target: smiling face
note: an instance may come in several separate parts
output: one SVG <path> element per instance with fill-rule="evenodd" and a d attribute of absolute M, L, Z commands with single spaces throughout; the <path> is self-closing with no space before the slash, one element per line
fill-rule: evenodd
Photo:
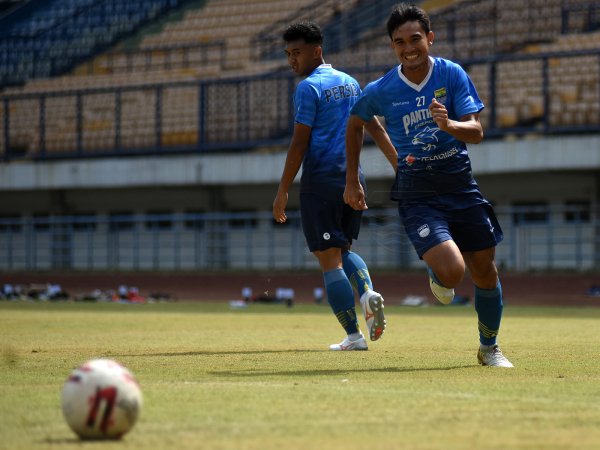
<path fill-rule="evenodd" d="M 307 43 L 302 39 L 298 39 L 287 43 L 285 51 L 290 66 L 295 73 L 300 76 L 307 76 L 317 67 L 323 63 L 322 50 L 321 46 L 317 44 L 311 44 Z"/>
<path fill-rule="evenodd" d="M 396 28 L 391 35 L 391 45 L 399 61 L 402 65 L 402 70 L 405 76 L 411 81 L 418 84 L 426 77 L 429 70 L 429 47 L 433 43 L 434 35 L 433 31 L 425 32 L 419 21 L 408 21 Z"/>

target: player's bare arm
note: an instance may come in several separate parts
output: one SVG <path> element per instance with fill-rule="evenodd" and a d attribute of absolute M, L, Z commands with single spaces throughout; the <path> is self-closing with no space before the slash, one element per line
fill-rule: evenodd
<path fill-rule="evenodd" d="M 364 210 L 368 209 L 366 203 L 364 191 L 360 183 L 359 174 L 359 170 L 360 154 L 363 146 L 364 130 L 366 122 L 356 115 L 351 115 L 347 123 L 346 138 L 346 161 L 347 165 L 346 174 L 346 184 L 344 194 L 344 201 L 355 210 Z"/>
<path fill-rule="evenodd" d="M 371 136 L 394 170 L 395 172 L 397 169 L 397 152 L 388 135 L 385 129 L 377 118 L 375 117 L 370 121 L 365 123 L 365 128 Z"/>
<path fill-rule="evenodd" d="M 286 222 L 287 218 L 285 211 L 287 205 L 289 189 L 301 166 L 310 141 L 311 127 L 302 124 L 296 123 L 294 129 L 293 135 L 289 146 L 285 164 L 275 199 L 273 203 L 272 213 L 275 220 L 280 223 Z"/>
<path fill-rule="evenodd" d="M 475 113 L 461 117 L 459 121 L 449 119 L 446 107 L 441 103 L 433 98 L 429 108 L 433 119 L 441 130 L 447 132 L 460 141 L 470 144 L 479 144 L 483 139 L 483 129 L 479 119 L 479 114 Z"/>

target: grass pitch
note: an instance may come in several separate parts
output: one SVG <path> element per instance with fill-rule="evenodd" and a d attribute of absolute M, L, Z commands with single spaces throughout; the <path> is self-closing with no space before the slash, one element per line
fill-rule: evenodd
<path fill-rule="evenodd" d="M 93 449 L 316 449 L 320 450 L 429 449 L 572 449 L 600 448 L 600 309 L 506 308 L 500 343 L 516 369 L 479 367 L 475 356 L 478 342 L 475 311 L 470 307 L 386 308 L 388 329 L 382 340 L 371 344 L 368 352 L 328 352 L 328 344 L 341 340 L 343 334 L 327 306 L 299 305 L 292 308 L 262 305 L 234 311 L 224 304 L 151 304 L 147 305 L 1 302 L 0 307 L 0 449 L 88 448 Z M 112 357 L 131 369 L 140 382 L 145 399 L 141 417 L 132 432 L 116 442 L 80 442 L 63 421 L 59 398 L 64 380 L 73 368 L 89 358 Z"/>

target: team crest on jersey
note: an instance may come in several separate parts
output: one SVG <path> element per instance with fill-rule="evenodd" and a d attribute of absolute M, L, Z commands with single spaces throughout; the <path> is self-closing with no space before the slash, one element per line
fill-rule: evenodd
<path fill-rule="evenodd" d="M 446 88 L 444 87 L 434 91 L 434 98 L 439 102 L 443 104 L 445 102 L 447 95 Z"/>
<path fill-rule="evenodd" d="M 437 145 L 438 139 L 436 135 L 440 128 L 432 128 L 428 126 L 427 127 L 415 135 L 411 143 L 416 146 L 421 146 L 421 149 L 425 151 L 430 151 L 438 146 Z"/>
<path fill-rule="evenodd" d="M 419 236 L 422 238 L 426 238 L 430 233 L 430 229 L 428 225 L 429 224 L 425 224 L 421 226 L 420 226 L 417 231 Z"/>

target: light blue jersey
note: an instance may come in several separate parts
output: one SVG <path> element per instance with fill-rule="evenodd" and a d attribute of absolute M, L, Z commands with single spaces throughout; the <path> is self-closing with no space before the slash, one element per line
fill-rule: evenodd
<path fill-rule="evenodd" d="M 446 106 L 450 120 L 457 120 L 466 115 L 480 112 L 484 106 L 478 96 L 474 86 L 465 71 L 457 64 L 442 58 L 430 58 L 432 62 L 430 72 L 420 85 L 411 82 L 402 74 L 400 65 L 381 78 L 369 84 L 365 89 L 360 99 L 352 109 L 352 113 L 367 121 L 376 116 L 385 116 L 386 130 L 398 152 L 398 169 L 396 182 L 391 194 L 392 199 L 399 200 L 432 196 L 453 192 L 477 191 L 477 186 L 472 176 L 470 162 L 465 144 L 438 128 L 429 111 L 429 106 L 433 98 Z"/>
<path fill-rule="evenodd" d="M 301 192 L 320 194 L 332 199 L 341 199 L 344 192 L 346 167 L 345 146 L 346 125 L 350 114 L 350 110 L 358 99 L 361 92 L 358 82 L 350 76 L 334 69 L 328 64 L 323 64 L 318 67 L 305 79 L 299 83 L 294 94 L 295 122 L 311 127 L 310 143 L 303 161 L 303 170 L 301 180 Z"/>

